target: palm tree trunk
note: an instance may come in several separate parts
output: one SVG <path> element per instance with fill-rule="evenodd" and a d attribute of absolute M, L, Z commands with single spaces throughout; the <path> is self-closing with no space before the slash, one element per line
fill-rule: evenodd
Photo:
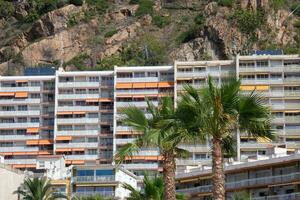
<path fill-rule="evenodd" d="M 170 154 L 168 154 L 164 155 L 163 166 L 163 170 L 164 188 L 164 199 L 167 200 L 176 200 L 176 196 L 175 179 L 175 169 L 176 171 L 175 159 L 174 155 Z"/>
<path fill-rule="evenodd" d="M 222 147 L 221 140 L 218 138 L 213 138 L 212 142 L 213 144 L 212 156 L 213 162 L 213 175 L 212 179 L 213 183 L 213 199 L 216 200 L 225 200 L 225 176 L 223 166 L 223 162 Z"/>

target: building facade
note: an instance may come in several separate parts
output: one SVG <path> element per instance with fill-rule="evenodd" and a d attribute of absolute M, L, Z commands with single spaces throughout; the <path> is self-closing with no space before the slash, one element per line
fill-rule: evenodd
<path fill-rule="evenodd" d="M 140 133 L 121 123 L 121 112 L 123 108 L 132 105 L 139 107 L 147 114 L 147 98 L 155 105 L 159 105 L 160 99 L 165 96 L 173 96 L 175 104 L 179 100 L 184 84 L 190 84 L 198 88 L 203 87 L 206 83 L 209 75 L 218 84 L 232 76 L 240 78 L 242 84 L 241 88 L 243 92 L 248 93 L 254 90 L 264 96 L 264 101 L 266 105 L 270 106 L 273 117 L 272 125 L 277 131 L 278 139 L 274 141 L 268 141 L 262 138 L 251 138 L 236 130 L 238 156 L 238 160 L 243 160 L 256 155 L 264 155 L 269 147 L 286 145 L 290 154 L 300 147 L 300 55 L 251 55 L 249 56 L 237 56 L 232 60 L 177 62 L 172 66 L 130 67 L 115 67 L 113 71 L 102 71 L 66 72 L 59 70 L 52 76 L 36 76 L 0 77 L 0 154 L 4 156 L 4 162 L 20 169 L 34 169 L 37 155 L 64 155 L 67 165 L 81 165 L 108 164 L 113 163 L 113 155 L 124 145 L 132 141 Z M 162 158 L 159 154 L 158 149 L 152 148 L 146 148 L 125 160 L 124 167 L 139 175 L 145 170 L 154 172 L 161 171 L 160 163 Z M 210 151 L 211 147 L 209 140 L 200 144 L 182 144 L 182 148 L 189 150 L 193 154 L 190 158 L 176 161 L 179 168 L 188 165 L 196 166 L 210 163 L 211 155 Z"/>

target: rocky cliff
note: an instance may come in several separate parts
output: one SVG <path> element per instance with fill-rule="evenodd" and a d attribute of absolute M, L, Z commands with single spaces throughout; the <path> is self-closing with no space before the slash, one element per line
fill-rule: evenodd
<path fill-rule="evenodd" d="M 145 65 L 170 64 L 174 60 L 222 59 L 230 57 L 237 53 L 245 53 L 254 49 L 272 49 L 277 48 L 284 49 L 286 53 L 299 53 L 300 1 L 284 0 L 207 0 L 200 1 L 192 0 L 159 0 L 155 1 L 147 0 L 114 1 L 104 0 L 87 1 L 73 0 L 54 0 L 47 4 L 36 0 L 20 0 L 13 2 L 4 0 L 0 0 L 0 68 L 1 74 L 19 74 L 24 67 L 47 65 L 62 66 L 69 70 L 101 70 L 109 68 L 115 65 Z"/>

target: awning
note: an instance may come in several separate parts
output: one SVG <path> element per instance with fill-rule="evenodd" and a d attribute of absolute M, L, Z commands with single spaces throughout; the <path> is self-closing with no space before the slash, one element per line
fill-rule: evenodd
<path fill-rule="evenodd" d="M 29 81 L 27 80 L 17 80 L 14 82 L 19 83 L 27 83 Z"/>
<path fill-rule="evenodd" d="M 144 83 L 133 83 L 132 87 L 135 88 L 145 88 L 146 84 Z"/>
<path fill-rule="evenodd" d="M 49 139 L 41 139 L 43 140 L 39 140 L 39 145 L 48 145 L 53 144 L 53 141 Z"/>
<path fill-rule="evenodd" d="M 145 86 L 147 88 L 157 88 L 158 87 L 158 83 L 154 82 L 152 83 L 146 83 Z"/>
<path fill-rule="evenodd" d="M 173 87 L 174 86 L 174 82 L 159 82 L 158 85 L 158 87 Z"/>
<path fill-rule="evenodd" d="M 77 115 L 81 114 L 85 114 L 85 112 L 83 111 L 75 111 L 77 112 L 73 112 L 73 114 L 79 114 Z"/>
<path fill-rule="evenodd" d="M 243 90 L 247 91 L 251 91 L 255 89 L 255 86 L 240 86 L 240 89 Z"/>
<path fill-rule="evenodd" d="M 121 89 L 132 88 L 132 83 L 117 83 L 116 86 L 117 89 Z"/>
<path fill-rule="evenodd" d="M 72 137 L 71 136 L 58 136 L 54 139 L 57 141 L 59 141 L 70 140 L 68 141 L 72 140 Z"/>
<path fill-rule="evenodd" d="M 28 133 L 38 133 L 39 132 L 39 128 L 27 128 L 26 131 Z"/>
<path fill-rule="evenodd" d="M 11 92 L 0 92 L 0 96 L 15 96 L 15 93 Z"/>
<path fill-rule="evenodd" d="M 71 163 L 74 164 L 84 164 L 84 160 L 72 160 Z"/>
<path fill-rule="evenodd" d="M 114 100 L 111 98 L 99 98 L 99 102 L 112 102 Z"/>
<path fill-rule="evenodd" d="M 28 96 L 28 92 L 16 92 L 15 95 L 16 98 L 27 98 Z"/>
<path fill-rule="evenodd" d="M 72 112 L 58 112 L 57 115 L 72 115 Z"/>
<path fill-rule="evenodd" d="M 60 148 L 55 150 L 57 152 L 69 152 L 73 151 L 69 148 Z"/>
<path fill-rule="evenodd" d="M 84 151 L 84 148 L 73 148 L 72 151 Z"/>
<path fill-rule="evenodd" d="M 98 99 L 86 99 L 86 102 L 98 102 Z"/>
<path fill-rule="evenodd" d="M 26 145 L 38 145 L 39 143 L 39 141 L 37 140 L 27 140 L 26 143 Z"/>
<path fill-rule="evenodd" d="M 269 86 L 267 85 L 258 85 L 257 87 L 256 85 L 256 90 L 261 90 L 266 91 L 264 90 L 269 90 Z"/>

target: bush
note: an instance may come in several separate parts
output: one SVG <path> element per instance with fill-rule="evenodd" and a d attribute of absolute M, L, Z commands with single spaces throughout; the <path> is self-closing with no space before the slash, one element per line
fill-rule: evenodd
<path fill-rule="evenodd" d="M 236 0 L 218 0 L 218 5 L 222 6 L 231 7 L 234 5 L 234 1 Z"/>
<path fill-rule="evenodd" d="M 153 5 L 154 5 L 152 1 L 150 0 L 140 0 L 139 5 L 139 7 L 137 11 L 136 12 L 136 16 L 142 16 L 147 14 L 152 15 L 154 11 L 153 10 Z"/>
<path fill-rule="evenodd" d="M 31 23 L 36 21 L 39 17 L 38 13 L 35 11 L 33 11 L 29 13 L 24 20 L 25 23 Z"/>
<path fill-rule="evenodd" d="M 290 9 L 292 13 L 293 11 L 294 13 L 295 14 L 293 15 L 300 16 L 300 3 L 295 3 L 293 4 L 292 5 Z"/>
<path fill-rule="evenodd" d="M 78 22 L 77 15 L 75 14 L 71 14 L 68 18 L 67 27 L 72 27 L 78 24 Z"/>
<path fill-rule="evenodd" d="M 70 0 L 70 3 L 76 6 L 82 6 L 83 4 L 83 0 Z"/>
<path fill-rule="evenodd" d="M 139 0 L 130 0 L 129 3 L 131 5 L 135 4 L 139 4 Z"/>
<path fill-rule="evenodd" d="M 110 31 L 109 31 L 105 33 L 104 37 L 107 38 L 111 37 L 119 31 L 115 29 Z"/>
<path fill-rule="evenodd" d="M 0 0 L 0 19 L 3 18 L 8 18 L 14 14 L 15 10 L 15 9 L 12 2 L 11 2 Z"/>
<path fill-rule="evenodd" d="M 59 8 L 63 7 L 71 2 L 68 1 L 70 0 L 60 0 L 57 4 L 57 8 Z"/>
<path fill-rule="evenodd" d="M 261 11 L 254 12 L 250 10 L 243 10 L 239 9 L 234 12 L 232 16 L 230 16 L 230 20 L 235 21 L 239 29 L 242 33 L 248 34 L 252 33 L 263 24 L 264 20 L 264 13 Z"/>
<path fill-rule="evenodd" d="M 286 4 L 285 0 L 272 0 L 271 3 L 272 7 L 273 7 L 278 10 L 279 9 L 285 8 L 284 7 Z"/>
<path fill-rule="evenodd" d="M 88 0 L 86 1 L 88 5 L 93 6 L 99 14 L 102 14 L 106 12 L 109 7 L 109 5 L 107 1 L 108 0 Z"/>
<path fill-rule="evenodd" d="M 64 64 L 67 65 L 73 65 L 79 70 L 85 70 L 86 68 L 84 62 L 84 61 L 90 57 L 86 54 L 81 54 L 77 56 L 72 59 L 66 63 Z"/>
<path fill-rule="evenodd" d="M 194 18 L 194 22 L 198 25 L 203 25 L 205 22 L 205 18 L 203 14 L 201 13 L 200 13 Z"/>
<path fill-rule="evenodd" d="M 180 34 L 176 39 L 177 43 L 179 44 L 188 42 L 198 37 L 199 34 L 201 29 L 199 26 L 192 26 L 191 28 L 184 32 L 180 33 Z"/>
<path fill-rule="evenodd" d="M 158 26 L 156 27 L 162 28 L 169 24 L 170 24 L 169 18 L 167 17 L 156 15 L 158 16 L 154 16 L 152 21 L 154 25 Z"/>

